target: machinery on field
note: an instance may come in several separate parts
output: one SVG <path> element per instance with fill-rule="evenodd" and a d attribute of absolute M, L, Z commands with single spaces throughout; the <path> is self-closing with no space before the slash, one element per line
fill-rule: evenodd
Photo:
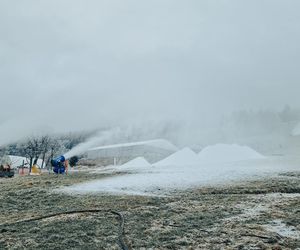
<path fill-rule="evenodd" d="M 14 176 L 14 174 L 15 174 L 13 169 L 12 169 L 10 165 L 0 165 L 0 177 L 6 177 L 10 178 Z"/>
<path fill-rule="evenodd" d="M 63 155 L 61 156 L 60 156 L 51 160 L 51 164 L 53 168 L 53 172 L 57 174 L 63 174 L 67 172 L 68 164 L 68 162 Z"/>

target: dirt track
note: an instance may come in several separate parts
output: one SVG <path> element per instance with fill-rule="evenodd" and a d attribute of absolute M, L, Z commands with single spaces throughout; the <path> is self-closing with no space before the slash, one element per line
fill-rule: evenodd
<path fill-rule="evenodd" d="M 300 248 L 300 173 L 288 173 L 274 178 L 237 184 L 225 187 L 209 188 L 204 188 L 177 193 L 173 196 L 167 197 L 116 196 L 100 195 L 70 196 L 51 192 L 61 186 L 103 177 L 99 175 L 78 172 L 67 176 L 44 175 L 39 177 L 16 177 L 12 179 L 0 179 L 0 213 L 1 224 L 9 224 L 13 222 L 43 215 L 72 210 L 92 209 L 115 210 L 123 213 L 125 217 L 125 232 L 127 245 L 133 249 L 295 249 Z M 119 249 L 118 240 L 119 221 L 115 215 L 107 212 L 65 215 L 37 221 L 8 226 L 0 226 L 0 249 Z"/>

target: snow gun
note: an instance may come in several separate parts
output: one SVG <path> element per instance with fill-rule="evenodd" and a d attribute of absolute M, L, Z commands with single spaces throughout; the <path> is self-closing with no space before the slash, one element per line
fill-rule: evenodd
<path fill-rule="evenodd" d="M 51 160 L 51 164 L 53 168 L 53 171 L 58 174 L 62 174 L 66 172 L 66 164 L 65 166 L 66 161 L 65 157 L 63 156 L 64 155 L 60 156 L 56 158 Z"/>

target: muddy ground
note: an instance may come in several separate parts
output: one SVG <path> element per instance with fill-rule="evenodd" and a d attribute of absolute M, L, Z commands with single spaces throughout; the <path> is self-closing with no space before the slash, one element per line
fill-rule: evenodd
<path fill-rule="evenodd" d="M 52 192 L 60 187 L 98 178 L 103 178 L 103 175 L 76 172 L 66 176 L 56 176 L 47 174 L 37 177 L 27 176 L 23 177 L 17 176 L 12 179 L 0 179 L 0 249 L 120 249 L 118 239 L 119 221 L 117 216 L 110 213 L 110 209 L 123 213 L 125 220 L 125 241 L 130 249 L 300 249 L 300 172 L 286 173 L 270 178 L 229 185 L 225 187 L 208 187 L 180 192 L 174 192 L 171 196 L 161 197 L 95 195 L 71 196 Z M 17 221 L 39 216 L 78 209 L 103 209 L 104 212 L 67 215 L 62 215 L 37 221 L 8 225 Z"/>

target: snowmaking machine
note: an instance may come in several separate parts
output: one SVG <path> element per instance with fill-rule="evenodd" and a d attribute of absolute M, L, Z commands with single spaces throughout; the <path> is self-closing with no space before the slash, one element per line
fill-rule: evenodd
<path fill-rule="evenodd" d="M 51 160 L 51 164 L 53 168 L 53 172 L 57 174 L 62 174 L 66 173 L 68 165 L 68 162 L 63 155 L 61 156 L 60 156 L 56 158 Z"/>

